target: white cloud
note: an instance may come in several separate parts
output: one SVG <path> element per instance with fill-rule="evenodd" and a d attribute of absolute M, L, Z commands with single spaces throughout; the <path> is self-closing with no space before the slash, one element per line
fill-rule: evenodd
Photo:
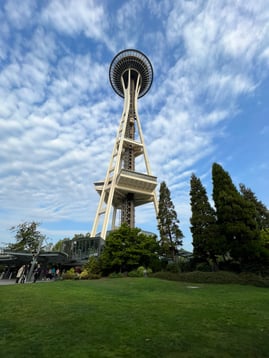
<path fill-rule="evenodd" d="M 68 35 L 76 36 L 82 33 L 86 36 L 97 41 L 104 42 L 109 48 L 110 42 L 106 32 L 108 25 L 108 17 L 106 14 L 103 6 L 92 0 L 82 0 L 78 1 L 74 0 L 64 0 L 60 2 L 55 0 L 52 0 L 44 10 L 42 16 L 44 24 L 53 26 L 57 30 Z"/>
<path fill-rule="evenodd" d="M 8 20 L 11 24 L 13 26 L 16 28 L 21 29 L 27 25 L 29 24 L 29 23 L 31 19 L 31 23 L 33 19 L 33 14 L 35 10 L 36 7 L 34 2 L 30 0 L 26 0 L 22 1 L 18 0 L 10 0 L 5 2 L 4 8 L 5 10 L 5 14 Z"/>

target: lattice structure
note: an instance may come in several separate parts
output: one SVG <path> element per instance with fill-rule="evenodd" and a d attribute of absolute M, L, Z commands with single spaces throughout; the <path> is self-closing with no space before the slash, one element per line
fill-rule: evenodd
<path fill-rule="evenodd" d="M 153 78 L 153 71 L 152 66 L 148 58 L 142 52 L 131 49 L 122 51 L 115 56 L 110 66 L 109 74 L 110 82 L 112 87 L 118 95 L 124 98 L 124 106 L 112 154 L 106 175 L 105 180 L 95 183 L 95 187 L 100 196 L 100 198 L 93 225 L 91 236 L 95 237 L 100 224 L 102 225 L 100 236 L 105 239 L 110 218 L 111 210 L 113 207 L 112 224 L 112 230 L 115 229 L 117 211 L 120 210 L 121 214 L 121 223 L 127 223 L 129 227 L 135 227 L 135 207 L 153 202 L 155 208 L 156 216 L 158 212 L 158 203 L 155 189 L 157 185 L 157 178 L 152 176 L 143 136 L 142 130 L 137 110 L 137 103 L 138 99 L 146 94 L 151 86 Z M 136 160 L 139 156 L 143 156 L 146 170 L 146 173 L 136 172 L 135 165 Z"/>

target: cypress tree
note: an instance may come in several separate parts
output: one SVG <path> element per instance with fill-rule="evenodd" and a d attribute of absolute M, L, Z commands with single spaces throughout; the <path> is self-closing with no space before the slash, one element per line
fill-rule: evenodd
<path fill-rule="evenodd" d="M 261 256 L 260 261 L 269 261 L 269 211 L 263 202 L 257 199 L 256 195 L 254 193 L 251 189 L 246 187 L 243 183 L 239 184 L 241 195 L 242 193 L 243 197 L 254 205 L 256 212 L 256 220 L 258 227 L 260 231 L 260 243 L 264 250 L 261 250 L 262 252 Z"/>
<path fill-rule="evenodd" d="M 159 209 L 157 218 L 158 220 L 158 227 L 160 235 L 160 243 L 162 254 L 175 260 L 175 255 L 177 251 L 178 246 L 182 245 L 183 234 L 179 227 L 179 223 L 173 202 L 172 203 L 170 192 L 165 182 L 162 182 L 160 186 L 159 197 Z"/>
<path fill-rule="evenodd" d="M 256 220 L 258 227 L 260 230 L 267 229 L 269 228 L 269 211 L 265 205 L 259 200 L 257 198 L 253 191 L 249 188 L 247 188 L 243 183 L 239 184 L 241 195 L 242 193 L 243 197 L 254 205 L 256 212 Z"/>
<path fill-rule="evenodd" d="M 211 206 L 209 202 L 206 190 L 199 178 L 192 173 L 190 183 L 190 194 L 192 215 L 190 219 L 191 226 L 190 229 L 192 233 L 193 243 L 193 253 L 195 258 L 199 261 L 208 261 L 208 259 L 213 260 L 214 264 L 217 265 L 217 255 L 221 254 L 221 245 L 218 234 L 215 210 Z"/>
<path fill-rule="evenodd" d="M 217 217 L 217 221 L 220 232 L 220 234 L 224 241 L 225 253 L 229 253 L 232 258 L 245 265 L 257 260 L 259 250 L 257 245 L 259 238 L 259 232 L 256 221 L 256 214 L 254 205 L 243 197 L 238 191 L 233 183 L 229 174 L 219 164 L 214 163 L 212 167 L 213 191 L 213 197 L 215 204 Z"/>

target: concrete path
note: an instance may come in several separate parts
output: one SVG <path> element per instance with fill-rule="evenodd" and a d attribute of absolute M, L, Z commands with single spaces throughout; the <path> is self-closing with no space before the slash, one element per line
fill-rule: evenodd
<path fill-rule="evenodd" d="M 9 285 L 11 285 L 16 284 L 16 280 L 14 279 L 4 279 L 0 280 L 0 286 Z M 36 284 L 37 283 L 46 282 L 54 282 L 54 280 L 37 280 Z M 25 284 L 34 283 L 31 281 L 27 282 L 23 283 Z"/>
<path fill-rule="evenodd" d="M 0 280 L 0 286 L 3 285 L 10 285 L 15 284 L 15 279 L 9 279 L 11 280 L 7 279 L 4 279 Z"/>

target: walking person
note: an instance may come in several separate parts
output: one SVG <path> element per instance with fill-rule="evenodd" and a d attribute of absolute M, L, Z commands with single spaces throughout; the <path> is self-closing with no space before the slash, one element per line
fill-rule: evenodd
<path fill-rule="evenodd" d="M 22 282 L 23 277 L 25 274 L 25 265 L 22 265 L 19 269 L 16 276 L 16 283 Z"/>
<path fill-rule="evenodd" d="M 34 271 L 34 278 L 33 283 L 35 283 L 40 276 L 41 270 L 40 264 L 38 264 Z"/>

